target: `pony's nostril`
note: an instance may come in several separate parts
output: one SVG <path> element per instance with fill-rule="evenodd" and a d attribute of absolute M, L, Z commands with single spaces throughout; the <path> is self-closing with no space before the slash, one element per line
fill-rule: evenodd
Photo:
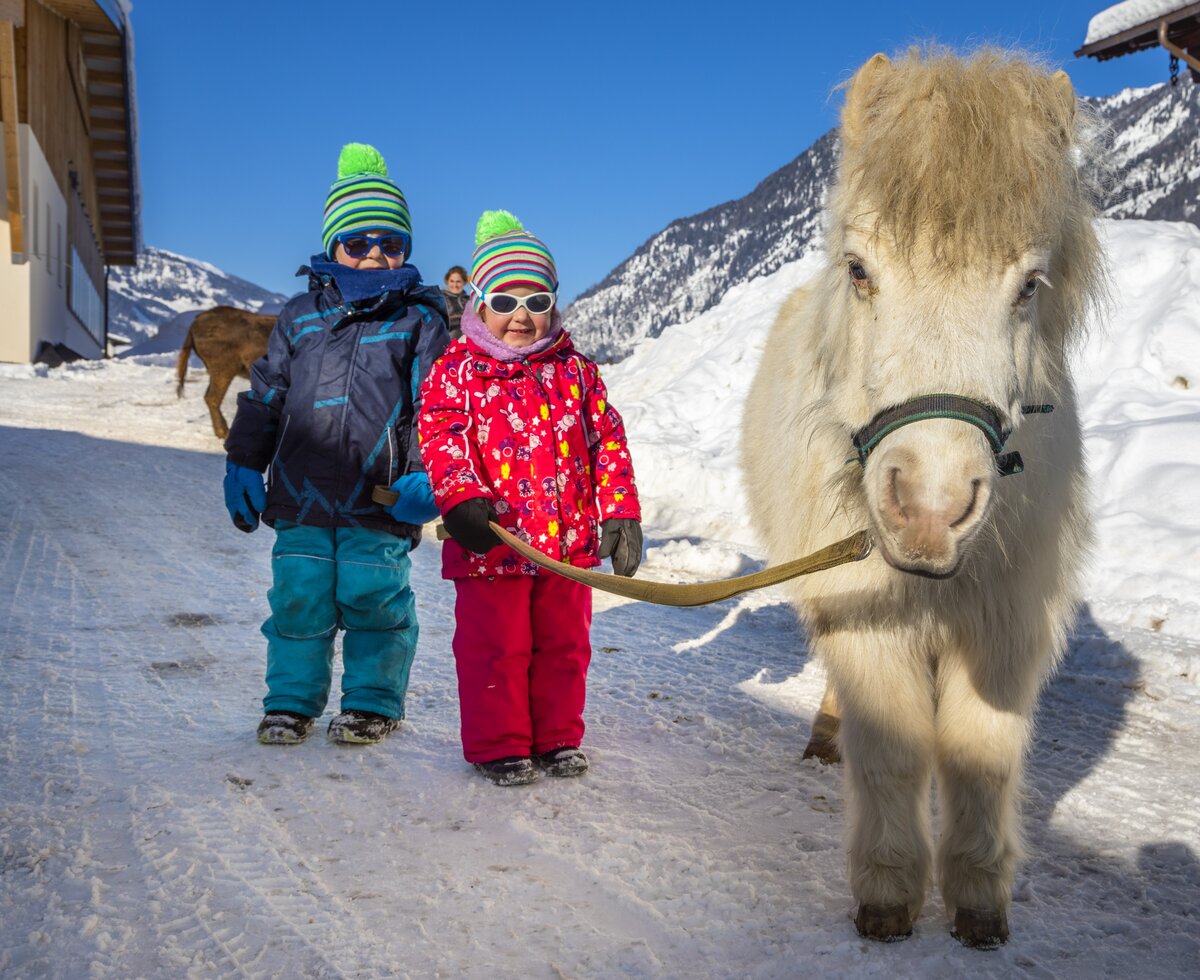
<path fill-rule="evenodd" d="M 979 509 L 981 482 L 978 478 L 971 481 L 971 495 L 964 510 L 958 518 L 949 523 L 949 528 L 954 530 L 972 522 L 973 518 Z"/>
<path fill-rule="evenodd" d="M 884 497 L 881 508 L 895 528 L 901 529 L 907 526 L 909 521 L 909 516 L 902 498 L 901 471 L 899 467 L 894 466 L 888 470 L 884 488 Z"/>

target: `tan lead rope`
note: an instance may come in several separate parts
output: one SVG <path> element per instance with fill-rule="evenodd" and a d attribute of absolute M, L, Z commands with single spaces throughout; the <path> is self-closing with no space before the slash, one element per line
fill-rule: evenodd
<path fill-rule="evenodd" d="M 564 577 L 612 594 L 651 603 L 674 606 L 697 606 L 711 603 L 782 582 L 798 576 L 832 568 L 844 563 L 864 559 L 871 550 L 871 540 L 865 529 L 802 558 L 747 575 L 724 580 L 689 584 L 664 583 L 630 578 L 578 568 L 552 559 L 523 542 L 494 522 L 489 525 L 503 542 L 529 560 Z"/>
<path fill-rule="evenodd" d="M 870 553 L 872 545 L 868 532 L 863 530 L 804 557 L 748 575 L 718 581 L 688 584 L 664 583 L 623 577 L 575 567 L 548 557 L 494 522 L 489 522 L 489 526 L 505 544 L 538 566 L 595 589 L 624 597 L 655 604 L 686 607 L 704 605 L 783 582 L 799 576 L 829 569 L 848 562 L 861 560 Z M 372 496 L 374 501 L 384 506 L 394 503 L 398 495 L 388 487 L 376 486 Z M 449 538 L 442 524 L 436 528 L 439 541 Z"/>

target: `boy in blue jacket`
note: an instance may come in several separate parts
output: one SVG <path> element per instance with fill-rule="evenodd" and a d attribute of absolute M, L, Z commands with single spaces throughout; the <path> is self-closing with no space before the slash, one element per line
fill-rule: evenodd
<path fill-rule="evenodd" d="M 422 284 L 417 269 L 406 263 L 413 247 L 407 201 L 374 147 L 350 143 L 340 152 L 338 176 L 325 201 L 323 251 L 297 274 L 308 274 L 309 292 L 294 297 L 280 313 L 265 354 L 252 368 L 251 390 L 239 394 L 237 413 L 226 442 L 225 502 L 235 526 L 250 533 L 261 519 L 276 530 L 269 617 L 262 627 L 267 643 L 265 714 L 256 733 L 263 744 L 295 744 L 305 740 L 327 703 L 337 629 L 344 630 L 341 711 L 329 724 L 329 737 L 342 744 L 376 744 L 400 724 L 418 632 L 413 595 L 409 586 L 410 550 L 419 542 L 421 525 L 439 515 L 420 457 L 415 428 L 422 380 L 450 341 L 440 289 Z M 398 491 L 398 501 L 385 508 L 370 499 L 377 484 Z"/>

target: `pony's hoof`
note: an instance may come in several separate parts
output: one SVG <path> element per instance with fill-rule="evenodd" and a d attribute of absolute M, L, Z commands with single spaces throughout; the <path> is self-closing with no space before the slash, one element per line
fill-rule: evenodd
<path fill-rule="evenodd" d="M 825 765 L 840 763 L 841 759 L 840 751 L 835 741 L 831 739 L 824 738 L 814 735 L 808 743 L 803 753 L 802 759 L 815 758 Z"/>
<path fill-rule="evenodd" d="M 884 906 L 859 904 L 855 921 L 855 926 L 860 935 L 868 939 L 885 942 L 899 942 L 912 936 L 912 920 L 907 907 L 903 905 Z"/>
<path fill-rule="evenodd" d="M 1007 942 L 1009 935 L 1006 913 L 1003 911 L 957 908 L 951 935 L 966 947 L 984 950 L 996 949 Z"/>
<path fill-rule="evenodd" d="M 836 739 L 840 725 L 839 717 L 823 710 L 818 712 L 814 721 L 810 739 L 803 754 L 803 759 L 814 758 L 825 764 L 840 763 L 841 756 Z"/>

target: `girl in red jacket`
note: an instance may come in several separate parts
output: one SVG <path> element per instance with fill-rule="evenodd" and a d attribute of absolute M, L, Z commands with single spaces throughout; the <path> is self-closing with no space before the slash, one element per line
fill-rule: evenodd
<path fill-rule="evenodd" d="M 539 568 L 499 542 L 487 523 L 492 520 L 554 559 L 589 568 L 611 555 L 616 574 L 633 576 L 641 557 L 640 511 L 622 419 L 610 405 L 596 365 L 574 349 L 556 308 L 557 272 L 549 249 L 506 211 L 490 211 L 479 219 L 470 279 L 472 298 L 462 317 L 462 335 L 435 364 L 423 386 L 418 429 L 422 457 L 451 540 L 443 546 L 443 576 L 456 584 L 456 629 L 453 642 L 459 686 L 463 756 L 497 785 L 517 785 L 535 781 L 541 770 L 552 776 L 579 776 L 589 765 L 581 748 L 586 671 L 590 661 L 591 589 Z"/>

